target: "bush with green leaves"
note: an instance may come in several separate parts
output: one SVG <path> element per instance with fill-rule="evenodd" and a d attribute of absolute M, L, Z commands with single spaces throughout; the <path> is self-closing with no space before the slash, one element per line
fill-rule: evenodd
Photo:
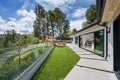
<path fill-rule="evenodd" d="M 29 45 L 39 43 L 39 39 L 35 37 L 34 37 L 31 35 L 21 34 L 17 34 L 15 30 L 7 30 L 5 33 L 0 35 L 0 40 L 1 44 L 0 42 L 0 48 L 13 47 L 21 45 L 23 46 L 26 45 L 24 46 Z"/>
<path fill-rule="evenodd" d="M 19 68 L 19 62 L 18 64 L 19 60 L 19 59 L 18 55 L 14 55 L 16 56 L 13 56 L 7 59 L 5 63 L 4 63 L 0 69 L 0 80 L 12 80 L 17 77 L 18 72 Z M 22 72 L 33 63 L 36 59 L 35 55 L 33 51 L 34 50 L 29 50 L 31 51 L 27 51 L 21 54 L 20 59 L 20 72 Z"/>

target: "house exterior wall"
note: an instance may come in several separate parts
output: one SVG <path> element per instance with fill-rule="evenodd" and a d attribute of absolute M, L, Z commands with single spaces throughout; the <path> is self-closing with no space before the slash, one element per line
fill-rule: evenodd
<path fill-rule="evenodd" d="M 79 36 L 73 36 L 72 39 L 73 37 L 72 44 L 77 45 L 79 46 L 79 40 Z M 78 37 L 77 41 L 78 43 L 76 44 L 76 37 Z"/>
<path fill-rule="evenodd" d="M 110 64 L 110 69 L 112 69 L 114 71 L 114 43 L 113 43 L 114 37 L 113 37 L 113 27 L 114 27 L 113 22 L 108 22 L 106 25 L 107 27 L 110 27 L 110 32 L 108 33 L 108 32 L 106 32 L 106 27 L 105 26 L 99 26 L 93 29 L 87 29 L 88 30 L 82 31 L 83 32 L 77 33 L 73 38 L 74 38 L 73 40 L 74 42 L 73 42 L 75 44 L 75 36 L 80 36 L 81 35 L 89 33 L 88 34 L 92 32 L 98 31 L 104 29 L 104 58 L 106 58 Z M 78 42 L 77 46 L 79 46 L 79 41 Z M 78 39 L 79 40 L 79 39 Z"/>
<path fill-rule="evenodd" d="M 107 36 L 106 28 L 104 26 L 104 58 L 108 57 L 107 56 L 107 48 L 106 50 L 107 46 L 107 38 L 106 40 Z"/>
<path fill-rule="evenodd" d="M 109 22 L 109 23 L 107 23 L 107 26 L 110 27 L 110 33 L 108 33 L 106 34 L 106 28 L 104 26 L 102 26 L 101 27 L 100 26 L 93 29 L 91 29 L 89 30 L 89 28 L 86 33 L 86 30 L 77 34 L 77 35 L 74 36 L 73 38 L 73 44 L 75 44 L 75 36 L 79 36 L 84 34 L 91 33 L 91 32 L 95 32 L 95 31 L 101 30 L 101 29 L 104 29 L 104 58 L 107 58 L 108 61 L 108 60 L 113 70 L 113 65 L 115 64 L 113 62 L 114 62 L 114 59 L 113 59 L 114 53 L 113 53 L 113 22 Z M 75 45 L 79 46 L 79 41 L 78 41 L 78 44 Z M 107 35 L 108 34 L 108 35 Z M 79 39 L 78 39 L 79 40 Z M 108 55 L 107 55 L 108 54 Z"/>
<path fill-rule="evenodd" d="M 104 58 L 108 57 L 107 56 L 107 54 L 106 47 L 107 49 L 106 44 L 106 36 L 107 38 L 106 33 L 106 27 L 102 26 L 95 25 L 95 26 L 89 28 L 83 31 L 78 33 L 75 35 L 74 34 L 73 41 L 72 43 L 76 45 L 78 46 L 79 46 L 79 37 L 78 39 L 78 43 L 76 44 L 75 43 L 75 37 L 78 37 L 82 35 L 86 34 L 93 33 L 100 30 L 104 30 Z"/>
<path fill-rule="evenodd" d="M 72 40 L 72 44 L 75 44 L 75 36 L 71 37 L 74 38 Z"/>
<path fill-rule="evenodd" d="M 108 33 L 108 46 L 107 44 L 108 48 L 108 55 L 107 59 L 111 65 L 112 67 L 112 69 L 114 64 L 112 63 L 114 62 L 113 55 L 114 57 L 113 48 L 114 50 L 113 41 L 113 22 L 109 22 L 107 25 L 109 28 L 110 26 L 110 33 Z"/>

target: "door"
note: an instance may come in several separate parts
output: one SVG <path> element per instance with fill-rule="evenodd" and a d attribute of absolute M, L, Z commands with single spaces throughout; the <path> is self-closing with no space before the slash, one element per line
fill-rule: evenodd
<path fill-rule="evenodd" d="M 113 34 L 114 38 L 114 70 L 119 73 L 117 74 L 120 74 L 120 17 L 118 17 L 114 22 L 114 36 Z"/>
<path fill-rule="evenodd" d="M 95 39 L 94 43 L 94 47 L 95 53 L 96 53 L 101 56 L 104 57 L 104 30 L 100 30 L 95 32 L 94 33 L 94 41 Z"/>

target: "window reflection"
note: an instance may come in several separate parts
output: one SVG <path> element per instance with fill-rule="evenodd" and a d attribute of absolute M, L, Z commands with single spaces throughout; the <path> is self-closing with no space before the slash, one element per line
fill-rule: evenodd
<path fill-rule="evenodd" d="M 101 31 L 97 31 L 92 33 L 82 35 L 81 34 L 79 39 L 80 43 L 81 44 L 79 44 L 81 48 L 83 48 L 91 51 L 96 53 L 97 54 L 101 55 L 102 57 L 104 54 L 103 55 L 104 51 L 104 30 L 99 30 Z"/>
<path fill-rule="evenodd" d="M 100 31 L 98 31 L 94 33 L 95 35 L 95 52 L 101 55 L 103 55 L 104 45 L 104 31 L 102 30 Z"/>
<path fill-rule="evenodd" d="M 87 49 L 91 51 L 94 51 L 94 33 L 89 34 L 83 35 L 79 38 L 81 38 L 80 43 L 80 47 Z"/>

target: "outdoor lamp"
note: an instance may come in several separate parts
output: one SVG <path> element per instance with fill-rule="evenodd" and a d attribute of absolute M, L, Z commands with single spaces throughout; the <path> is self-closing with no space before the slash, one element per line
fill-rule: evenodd
<path fill-rule="evenodd" d="M 111 28 L 107 26 L 106 25 L 107 32 L 110 33 Z"/>

